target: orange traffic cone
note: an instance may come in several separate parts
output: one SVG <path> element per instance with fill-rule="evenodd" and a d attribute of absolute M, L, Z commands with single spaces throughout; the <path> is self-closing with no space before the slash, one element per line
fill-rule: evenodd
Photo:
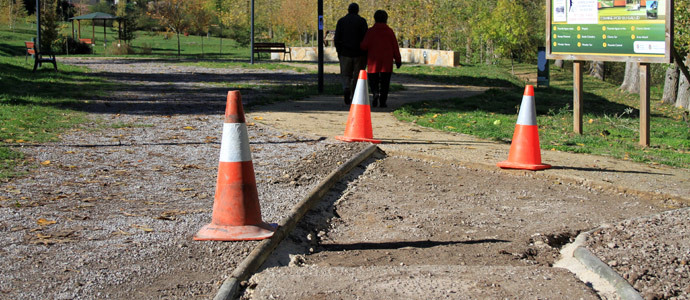
<path fill-rule="evenodd" d="M 532 85 L 527 85 L 525 89 L 510 149 L 508 160 L 497 163 L 498 167 L 505 168 L 533 170 L 541 170 L 550 168 L 551 166 L 547 164 L 542 164 L 541 160 L 538 129 L 536 122 L 536 112 L 534 96 L 534 89 Z"/>
<path fill-rule="evenodd" d="M 262 221 L 254 171 L 249 144 L 248 133 L 239 91 L 228 92 L 219 163 L 216 189 L 211 223 L 201 228 L 198 233 L 194 236 L 194 240 L 215 240 L 220 241 L 259 240 L 272 237 L 275 227 Z"/>
<path fill-rule="evenodd" d="M 347 122 L 344 136 L 335 136 L 336 139 L 348 142 L 363 142 L 380 143 L 380 140 L 373 139 L 372 125 L 371 120 L 371 108 L 368 95 L 367 74 L 365 70 L 361 70 L 358 79 L 350 109 Z"/>

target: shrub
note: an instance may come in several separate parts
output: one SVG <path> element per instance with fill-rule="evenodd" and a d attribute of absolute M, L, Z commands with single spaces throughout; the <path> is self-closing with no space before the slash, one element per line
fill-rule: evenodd
<path fill-rule="evenodd" d="M 93 49 L 91 45 L 83 43 L 68 36 L 61 36 L 53 42 L 52 49 L 55 54 L 93 54 Z"/>
<path fill-rule="evenodd" d="M 135 52 L 132 47 L 128 44 L 123 43 L 113 42 L 106 51 L 108 53 L 115 55 L 124 55 L 135 54 Z"/>

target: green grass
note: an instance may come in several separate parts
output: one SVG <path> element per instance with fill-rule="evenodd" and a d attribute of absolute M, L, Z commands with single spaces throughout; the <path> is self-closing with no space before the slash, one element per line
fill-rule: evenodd
<path fill-rule="evenodd" d="M 241 46 L 233 40 L 227 38 L 223 39 L 216 37 L 205 37 L 190 35 L 188 36 L 180 35 L 180 53 L 181 57 L 209 57 L 233 60 L 248 60 L 250 55 L 250 50 L 248 46 Z M 176 35 L 163 32 L 141 31 L 137 31 L 131 45 L 135 53 L 128 56 L 161 57 L 178 56 L 177 39 Z M 94 55 L 101 56 L 118 56 L 114 50 L 118 41 L 118 36 L 117 27 L 106 27 L 105 32 L 105 37 L 106 41 L 104 44 L 104 30 L 102 25 L 95 25 L 95 33 L 91 26 L 82 22 L 81 34 L 81 38 L 86 38 L 95 39 L 95 43 L 93 47 Z M 60 33 L 63 35 L 72 35 L 71 23 L 63 23 Z M 79 38 L 77 26 L 75 21 L 75 38 Z M 32 28 L 24 24 L 22 28 L 30 29 Z"/>
<path fill-rule="evenodd" d="M 0 179 L 16 175 L 12 169 L 17 165 L 23 163 L 23 156 L 13 149 L 29 143 L 37 143 L 57 140 L 60 133 L 84 121 L 84 114 L 75 109 L 80 106 L 81 100 L 92 97 L 99 92 L 105 93 L 112 85 L 89 76 L 85 69 L 63 65 L 59 65 L 60 73 L 52 72 L 52 65 L 42 67 L 33 74 L 32 70 L 33 64 L 30 59 L 25 62 L 23 40 L 29 40 L 34 33 L 25 29 L 12 32 L 0 30 L 0 90 L 0 159 Z"/>
<path fill-rule="evenodd" d="M 584 85 L 583 126 L 583 135 L 573 134 L 572 91 L 572 72 L 557 70 L 551 72 L 551 87 L 535 89 L 535 96 L 541 146 L 542 150 L 552 150 L 603 155 L 640 162 L 665 164 L 672 166 L 686 168 L 690 167 L 690 124 L 684 120 L 682 110 L 660 104 L 658 100 L 658 88 L 652 100 L 651 127 L 651 147 L 639 147 L 639 95 L 622 92 L 614 85 L 586 77 Z M 439 102 L 424 102 L 407 105 L 394 112 L 399 119 L 414 122 L 420 125 L 448 131 L 458 132 L 509 143 L 512 137 L 519 107 L 522 97 L 522 88 L 493 89 L 484 94 L 468 98 Z M 522 69 L 526 67 L 536 69 L 536 66 L 522 65 Z M 509 71 L 503 71 L 508 75 Z"/>
<path fill-rule="evenodd" d="M 478 86 L 501 87 L 514 87 L 522 85 L 521 81 L 505 71 L 505 66 L 493 65 L 463 65 L 454 68 L 444 67 L 406 65 L 401 68 L 394 71 L 395 72 L 423 80 L 427 80 L 442 83 L 467 85 Z"/>

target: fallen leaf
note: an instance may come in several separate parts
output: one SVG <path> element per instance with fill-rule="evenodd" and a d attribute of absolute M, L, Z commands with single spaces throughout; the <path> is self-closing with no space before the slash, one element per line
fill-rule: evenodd
<path fill-rule="evenodd" d="M 36 233 L 36 237 L 40 239 L 47 239 L 52 237 L 52 235 L 47 234 L 43 234 L 39 232 L 40 233 Z"/>
<path fill-rule="evenodd" d="M 192 188 L 179 188 L 178 190 L 182 192 L 191 191 L 195 190 Z"/>
<path fill-rule="evenodd" d="M 184 128 L 183 126 L 183 129 L 188 130 L 194 130 L 194 127 L 189 126 L 185 126 Z"/>
<path fill-rule="evenodd" d="M 258 116 L 256 117 L 252 118 L 255 120 L 263 120 L 263 117 Z"/>
<path fill-rule="evenodd" d="M 147 226 L 143 225 L 132 224 L 131 227 L 142 230 L 142 231 L 147 232 L 152 232 L 155 231 L 151 228 Z"/>
<path fill-rule="evenodd" d="M 46 160 L 40 163 L 42 165 L 47 165 L 51 164 L 51 161 L 50 160 Z"/>
<path fill-rule="evenodd" d="M 41 226 L 43 226 L 55 224 L 58 222 L 53 220 L 48 220 L 44 218 L 41 218 L 37 220 L 37 224 Z"/>

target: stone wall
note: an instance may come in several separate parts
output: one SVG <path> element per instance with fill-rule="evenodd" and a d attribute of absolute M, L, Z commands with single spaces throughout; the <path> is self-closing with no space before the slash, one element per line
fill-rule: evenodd
<path fill-rule="evenodd" d="M 400 48 L 402 63 L 421 64 L 440 66 L 457 66 L 459 63 L 459 55 L 453 51 L 443 51 L 427 49 L 407 48 Z M 290 47 L 291 53 L 288 58 L 292 57 L 292 61 L 310 61 L 314 62 L 318 60 L 317 49 L 316 47 Z M 337 53 L 334 47 L 326 47 L 324 53 L 324 60 L 327 62 L 338 62 Z M 271 59 L 276 60 L 283 60 L 283 54 L 279 53 L 271 53 Z"/>

